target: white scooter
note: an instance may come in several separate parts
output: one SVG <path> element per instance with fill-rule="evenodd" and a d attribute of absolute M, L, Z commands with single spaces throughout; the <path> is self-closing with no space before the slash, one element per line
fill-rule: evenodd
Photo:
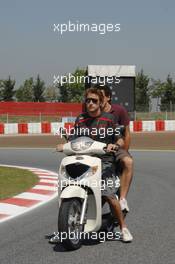
<path fill-rule="evenodd" d="M 101 169 L 101 162 L 100 155 L 106 154 L 105 153 L 106 144 L 95 141 L 88 137 L 80 137 L 65 144 L 63 150 L 67 157 L 63 158 L 59 170 L 59 181 L 58 185 L 59 203 L 58 226 L 58 230 L 62 244 L 67 250 L 72 250 L 80 248 L 82 244 L 82 236 L 84 239 L 84 234 L 101 231 L 104 230 L 108 232 L 113 230 L 113 229 L 117 224 L 108 204 L 106 202 L 103 206 L 101 192 L 102 188 Z M 116 175 L 115 187 L 119 188 L 120 184 L 120 179 Z"/>

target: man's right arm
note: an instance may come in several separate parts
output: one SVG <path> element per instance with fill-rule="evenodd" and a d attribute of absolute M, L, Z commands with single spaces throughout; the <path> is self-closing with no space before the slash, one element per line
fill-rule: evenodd
<path fill-rule="evenodd" d="M 75 121 L 74 125 L 73 129 L 74 128 L 73 130 L 74 134 L 71 133 L 68 137 L 68 141 L 70 141 L 74 139 L 76 139 L 77 136 L 76 131 L 78 129 L 79 125 L 79 116 L 78 116 Z"/>
<path fill-rule="evenodd" d="M 78 116 L 75 121 L 74 128 L 74 130 L 73 130 L 75 133 L 67 134 L 66 132 L 67 137 L 67 141 L 70 141 L 76 138 L 76 133 L 76 129 L 78 129 L 79 120 L 79 116 Z M 62 152 L 63 150 L 64 144 L 66 143 L 62 144 L 63 143 L 59 144 L 56 146 L 56 149 L 58 152 Z"/>

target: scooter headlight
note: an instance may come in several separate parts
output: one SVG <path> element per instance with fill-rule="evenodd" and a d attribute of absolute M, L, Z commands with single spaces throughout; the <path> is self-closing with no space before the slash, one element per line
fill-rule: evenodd
<path fill-rule="evenodd" d="M 82 141 L 78 142 L 71 142 L 71 146 L 72 150 L 77 151 L 82 151 L 87 149 L 91 146 L 93 142 L 91 141 Z"/>

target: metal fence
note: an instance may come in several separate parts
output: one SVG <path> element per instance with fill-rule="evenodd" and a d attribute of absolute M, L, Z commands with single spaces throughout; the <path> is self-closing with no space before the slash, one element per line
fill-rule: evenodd
<path fill-rule="evenodd" d="M 140 112 L 134 111 L 136 112 L 132 113 L 133 120 L 175 120 L 175 112 L 167 112 L 169 111 L 162 112 L 164 111 L 160 112 Z"/>
<path fill-rule="evenodd" d="M 159 105 L 155 107 L 154 106 L 154 111 L 152 110 L 153 108 L 149 106 L 141 105 L 137 106 L 137 110 L 133 113 L 131 113 L 132 119 L 135 120 L 175 120 L 175 105 L 171 104 L 166 104 L 168 105 L 162 104 L 164 105 Z"/>
<path fill-rule="evenodd" d="M 8 113 L 0 115 L 0 123 L 27 123 L 46 122 L 61 122 L 61 121 L 63 117 L 67 117 L 69 123 L 69 119 L 72 117 L 76 117 L 78 114 L 78 112 L 76 116 L 74 112 L 70 112 L 64 115 L 53 115 L 53 116 L 42 114 L 31 116 L 33 115 L 9 115 Z M 167 112 L 169 111 L 163 112 L 139 112 L 135 111 L 134 113 L 129 113 L 131 121 L 132 120 L 175 120 L 175 112 Z"/>
<path fill-rule="evenodd" d="M 81 111 L 79 111 L 72 109 L 72 111 L 56 112 L 55 114 L 45 113 L 40 112 L 37 114 L 27 114 L 27 113 L 20 115 L 22 114 L 18 114 L 6 113 L 0 114 L 0 123 L 24 123 L 45 122 L 60 122 L 64 116 L 68 118 L 68 123 L 70 119 L 71 121 L 71 117 L 75 117 L 79 115 Z M 162 106 L 160 111 L 149 111 L 148 107 L 142 106 L 139 107 L 139 111 L 135 111 L 131 113 L 129 113 L 131 120 L 175 120 L 175 105 L 171 105 L 171 109 L 170 110 L 168 105 L 166 108 L 165 104 L 164 106 Z"/>
<path fill-rule="evenodd" d="M 72 119 L 80 114 L 80 112 L 65 112 L 63 113 L 58 113 L 54 115 L 50 115 L 41 113 L 33 115 L 15 115 L 7 113 L 3 114 L 0 114 L 0 123 L 29 123 L 46 122 L 61 122 L 63 118 L 63 117 L 67 117 L 68 121 Z"/>

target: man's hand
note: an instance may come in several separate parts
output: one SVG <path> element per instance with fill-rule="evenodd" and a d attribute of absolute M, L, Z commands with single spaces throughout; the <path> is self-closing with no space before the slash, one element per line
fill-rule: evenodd
<path fill-rule="evenodd" d="M 115 153 L 119 148 L 119 146 L 115 144 L 109 144 L 108 143 L 106 152 L 114 152 Z"/>
<path fill-rule="evenodd" d="M 58 144 L 56 147 L 56 151 L 61 152 L 63 151 L 63 148 L 64 144 Z"/>

